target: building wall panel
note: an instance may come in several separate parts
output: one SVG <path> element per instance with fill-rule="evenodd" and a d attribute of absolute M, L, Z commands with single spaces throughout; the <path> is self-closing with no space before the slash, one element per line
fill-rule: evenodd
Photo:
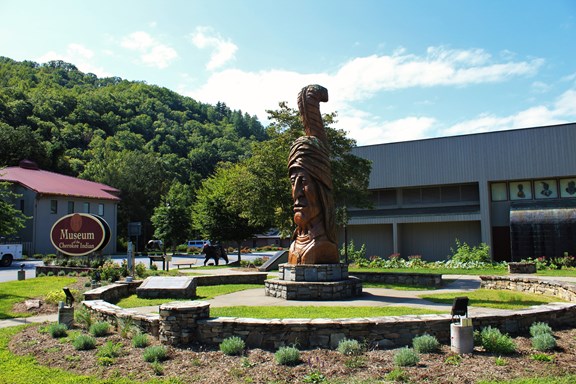
<path fill-rule="evenodd" d="M 455 248 L 455 239 L 468 243 L 471 247 L 481 243 L 480 226 L 480 222 L 450 222 L 448 223 L 408 223 L 400 225 L 400 247 L 399 252 L 405 258 L 412 255 L 421 255 L 423 260 L 429 261 L 446 260 L 451 253 L 451 248 Z"/>

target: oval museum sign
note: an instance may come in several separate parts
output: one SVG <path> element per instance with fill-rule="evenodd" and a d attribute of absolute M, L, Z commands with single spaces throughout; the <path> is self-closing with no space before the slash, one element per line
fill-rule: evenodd
<path fill-rule="evenodd" d="M 82 213 L 73 213 L 65 216 L 58 220 L 52 227 L 50 237 L 52 243 L 56 249 L 65 254 L 71 256 L 82 256 L 102 249 L 106 246 L 110 239 L 110 228 L 106 221 L 100 217 L 94 215 Z"/>

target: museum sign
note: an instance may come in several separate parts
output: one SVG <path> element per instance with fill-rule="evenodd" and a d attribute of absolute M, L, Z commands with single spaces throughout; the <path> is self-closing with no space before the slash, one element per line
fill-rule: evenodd
<path fill-rule="evenodd" d="M 51 230 L 50 238 L 52 243 L 56 249 L 65 254 L 71 256 L 82 256 L 103 249 L 108 243 L 110 239 L 110 228 L 106 221 L 99 216 L 82 213 L 75 213 L 63 217 L 54 224 Z"/>

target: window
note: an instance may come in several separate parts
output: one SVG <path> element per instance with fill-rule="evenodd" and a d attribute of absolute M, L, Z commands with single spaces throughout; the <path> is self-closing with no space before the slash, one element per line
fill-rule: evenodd
<path fill-rule="evenodd" d="M 25 201 L 26 200 L 22 199 L 20 201 L 20 211 L 23 212 L 24 212 L 25 206 Z"/>
<path fill-rule="evenodd" d="M 100 216 L 104 216 L 104 204 L 98 204 L 98 215 Z"/>
<path fill-rule="evenodd" d="M 532 199 L 532 185 L 530 181 L 520 181 L 516 182 L 510 182 L 510 200 L 525 200 Z"/>
<path fill-rule="evenodd" d="M 571 178 L 567 179 L 561 179 L 560 182 L 560 189 L 561 197 L 566 198 L 576 198 L 576 178 Z"/>
<path fill-rule="evenodd" d="M 83 205 L 83 212 L 86 213 L 90 213 L 90 203 L 88 202 L 84 202 Z"/>
<path fill-rule="evenodd" d="M 507 201 L 508 197 L 507 188 L 506 183 L 492 183 L 491 186 L 491 197 L 492 201 Z"/>
<path fill-rule="evenodd" d="M 50 203 L 50 213 L 53 214 L 57 214 L 58 210 L 58 201 L 56 200 L 51 200 Z"/>
<path fill-rule="evenodd" d="M 548 180 L 541 180 L 535 181 L 534 187 L 535 189 L 535 199 L 551 199 L 558 198 L 557 185 L 556 180 L 550 179 Z"/>
<path fill-rule="evenodd" d="M 68 214 L 74 213 L 74 202 L 72 201 L 68 201 Z"/>

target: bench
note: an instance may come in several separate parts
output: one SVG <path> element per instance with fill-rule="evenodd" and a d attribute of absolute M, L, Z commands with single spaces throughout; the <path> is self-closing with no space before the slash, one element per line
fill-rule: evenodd
<path fill-rule="evenodd" d="M 197 264 L 197 260 L 195 259 L 191 261 L 181 261 L 173 262 L 172 264 L 176 266 L 179 270 L 181 266 L 187 266 L 191 268 L 192 266 Z"/>
<path fill-rule="evenodd" d="M 152 268 L 152 265 L 154 261 L 162 261 L 162 270 L 166 270 L 166 257 L 161 255 L 158 256 L 154 255 L 155 256 L 149 255 L 150 268 Z"/>

